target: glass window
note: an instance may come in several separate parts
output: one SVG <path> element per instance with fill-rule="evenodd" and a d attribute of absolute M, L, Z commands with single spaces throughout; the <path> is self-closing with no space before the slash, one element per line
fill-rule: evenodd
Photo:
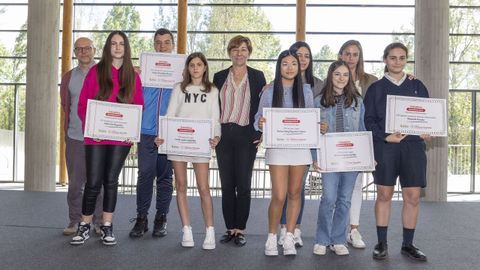
<path fill-rule="evenodd" d="M 450 92 L 448 103 L 449 108 L 448 129 L 448 192 L 470 192 L 471 168 L 471 153 L 472 149 L 471 140 L 472 106 L 472 92 Z"/>

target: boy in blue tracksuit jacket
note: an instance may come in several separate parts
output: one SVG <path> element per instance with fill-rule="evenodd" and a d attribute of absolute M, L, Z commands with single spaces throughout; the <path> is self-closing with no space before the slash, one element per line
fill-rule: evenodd
<path fill-rule="evenodd" d="M 138 145 L 138 165 L 137 194 L 137 216 L 135 225 L 130 232 L 129 236 L 133 238 L 141 237 L 144 233 L 148 231 L 148 213 L 151 203 L 153 191 L 153 181 L 156 177 L 156 213 L 152 235 L 155 237 L 161 237 L 166 235 L 167 215 L 169 211 L 169 207 L 172 197 L 173 188 L 172 183 L 172 175 L 173 175 L 171 163 L 164 154 L 158 154 L 158 149 L 153 140 L 158 136 L 159 122 L 159 116 L 163 116 L 166 114 L 172 91 L 172 88 L 163 88 L 143 87 L 144 105 L 144 109 L 142 117 L 141 135 L 141 139 Z M 169 30 L 161 28 L 155 32 L 154 39 L 155 52 L 170 53 L 173 51 L 174 41 L 172 33 Z"/>

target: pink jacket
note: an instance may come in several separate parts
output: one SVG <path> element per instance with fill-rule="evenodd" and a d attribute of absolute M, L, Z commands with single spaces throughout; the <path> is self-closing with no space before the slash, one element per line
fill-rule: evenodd
<path fill-rule="evenodd" d="M 97 79 L 97 65 L 94 65 L 89 71 L 86 77 L 80 94 L 78 106 L 78 113 L 79 117 L 82 122 L 83 129 L 85 129 L 85 124 L 87 107 L 88 99 L 95 99 L 96 96 L 99 90 L 99 85 Z M 105 101 L 117 103 L 116 98 L 119 91 L 119 72 L 116 68 L 112 66 L 112 71 L 113 89 L 110 97 Z M 136 72 L 135 83 L 135 92 L 134 92 L 132 104 L 144 105 L 144 100 L 143 98 L 141 81 L 139 76 Z M 84 144 L 89 145 L 130 145 L 122 142 L 108 140 L 104 140 L 97 142 L 90 138 L 84 137 Z"/>

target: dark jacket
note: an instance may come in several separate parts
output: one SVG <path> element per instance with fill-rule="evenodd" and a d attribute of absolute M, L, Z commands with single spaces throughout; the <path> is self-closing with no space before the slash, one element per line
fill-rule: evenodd
<path fill-rule="evenodd" d="M 265 77 L 262 71 L 252 68 L 247 66 L 248 79 L 249 83 L 250 91 L 250 101 L 249 124 L 249 128 L 251 132 L 251 140 L 254 141 L 260 139 L 262 133 L 255 130 L 253 126 L 254 122 L 254 117 L 258 109 L 260 97 L 261 92 L 266 83 Z M 229 74 L 230 68 L 228 68 L 214 74 L 213 82 L 219 91 L 220 91 L 219 96 L 220 96 L 222 92 L 223 86 Z M 222 107 L 219 100 L 220 109 L 221 111 Z M 223 113 L 220 111 L 221 115 Z"/>

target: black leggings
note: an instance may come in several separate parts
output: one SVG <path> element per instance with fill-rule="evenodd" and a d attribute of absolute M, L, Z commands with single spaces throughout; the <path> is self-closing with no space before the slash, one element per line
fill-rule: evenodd
<path fill-rule="evenodd" d="M 104 212 L 113 213 L 115 209 L 117 198 L 118 178 L 126 158 L 130 150 L 130 146 L 114 145 L 85 145 L 86 163 L 87 179 L 83 196 L 82 209 L 82 214 L 88 216 L 93 214 L 97 197 L 99 194 L 103 185 L 104 189 L 103 210 Z"/>

